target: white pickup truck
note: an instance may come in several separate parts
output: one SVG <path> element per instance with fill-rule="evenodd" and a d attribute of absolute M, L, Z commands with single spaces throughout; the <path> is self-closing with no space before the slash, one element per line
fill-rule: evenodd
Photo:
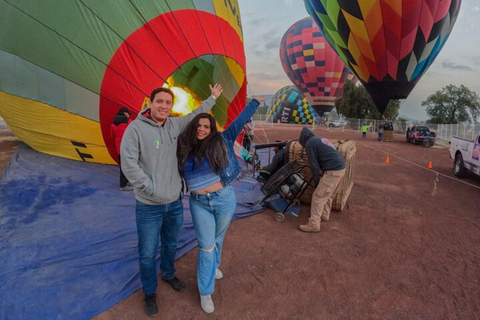
<path fill-rule="evenodd" d="M 454 173 L 456 177 L 463 178 L 467 176 L 467 171 L 471 171 L 475 174 L 480 176 L 480 131 L 479 131 L 475 140 L 468 140 L 456 137 L 452 137 L 451 145 L 450 150 L 450 155 L 451 159 L 454 159 Z"/>

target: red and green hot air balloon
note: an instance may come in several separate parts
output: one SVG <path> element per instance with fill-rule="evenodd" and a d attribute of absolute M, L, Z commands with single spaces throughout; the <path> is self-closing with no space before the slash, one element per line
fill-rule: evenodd
<path fill-rule="evenodd" d="M 0 8 L 0 113 L 16 136 L 38 151 L 77 160 L 113 164 L 117 156 L 109 128 L 114 116 L 121 107 L 127 107 L 136 113 L 148 106 L 150 91 L 161 86 L 169 86 L 176 94 L 174 114 L 188 114 L 210 95 L 209 84 L 220 83 L 224 89 L 212 112 L 220 127 L 225 128 L 244 109 L 246 97 L 245 58 L 239 8 L 236 0 L 171 0 L 165 1 L 137 0 L 99 1 L 89 0 L 1 0 Z"/>
<path fill-rule="evenodd" d="M 280 48 L 280 59 L 283 67 L 287 75 L 298 90 L 302 92 L 317 114 L 321 117 L 324 112 L 328 112 L 332 110 L 336 99 L 341 96 L 343 90 L 343 86 L 347 78 L 350 73 L 341 59 L 326 41 L 318 28 L 311 18 L 304 18 L 290 27 L 284 35 L 281 41 Z"/>
<path fill-rule="evenodd" d="M 319 26 L 328 41 L 349 68 L 359 79 L 371 96 L 378 110 L 383 113 L 390 99 L 405 99 L 435 59 L 445 44 L 457 18 L 462 0 L 373 0 L 369 1 L 355 0 L 344 1 L 336 0 L 304 0 L 307 10 Z"/>

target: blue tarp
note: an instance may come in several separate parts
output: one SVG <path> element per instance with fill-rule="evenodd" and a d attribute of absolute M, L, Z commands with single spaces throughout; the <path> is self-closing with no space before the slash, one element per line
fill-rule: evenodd
<path fill-rule="evenodd" d="M 0 180 L 0 257 L 2 261 L 0 270 L 0 319 L 84 319 L 100 313 L 130 295 L 141 287 L 138 268 L 137 237 L 135 222 L 135 201 L 133 192 L 118 192 L 118 167 L 74 161 L 39 153 L 24 145 L 20 145 Z M 234 219 L 258 213 L 263 209 L 259 203 L 262 198 L 259 185 L 253 178 L 246 177 L 232 184 L 236 191 L 238 203 Z M 184 223 L 179 240 L 177 258 L 188 252 L 197 245 L 188 205 L 188 197 L 184 197 Z"/>

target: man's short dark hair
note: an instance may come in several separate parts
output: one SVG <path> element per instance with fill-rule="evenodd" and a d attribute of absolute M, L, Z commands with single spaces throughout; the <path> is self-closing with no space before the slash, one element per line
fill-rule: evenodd
<path fill-rule="evenodd" d="M 172 97 L 172 103 L 175 97 L 175 96 L 173 92 L 170 88 L 160 87 L 152 91 L 150 98 L 150 100 L 152 103 L 155 98 L 156 94 L 160 92 L 164 92 L 169 93 Z"/>

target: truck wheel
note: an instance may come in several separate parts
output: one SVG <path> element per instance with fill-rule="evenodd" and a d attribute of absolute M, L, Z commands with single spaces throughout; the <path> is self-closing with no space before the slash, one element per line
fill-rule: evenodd
<path fill-rule="evenodd" d="M 456 177 L 462 178 L 466 177 L 467 173 L 467 171 L 465 167 L 464 168 L 464 163 L 462 155 L 460 154 L 461 153 L 457 154 L 455 158 L 454 169 L 454 173 Z"/>

